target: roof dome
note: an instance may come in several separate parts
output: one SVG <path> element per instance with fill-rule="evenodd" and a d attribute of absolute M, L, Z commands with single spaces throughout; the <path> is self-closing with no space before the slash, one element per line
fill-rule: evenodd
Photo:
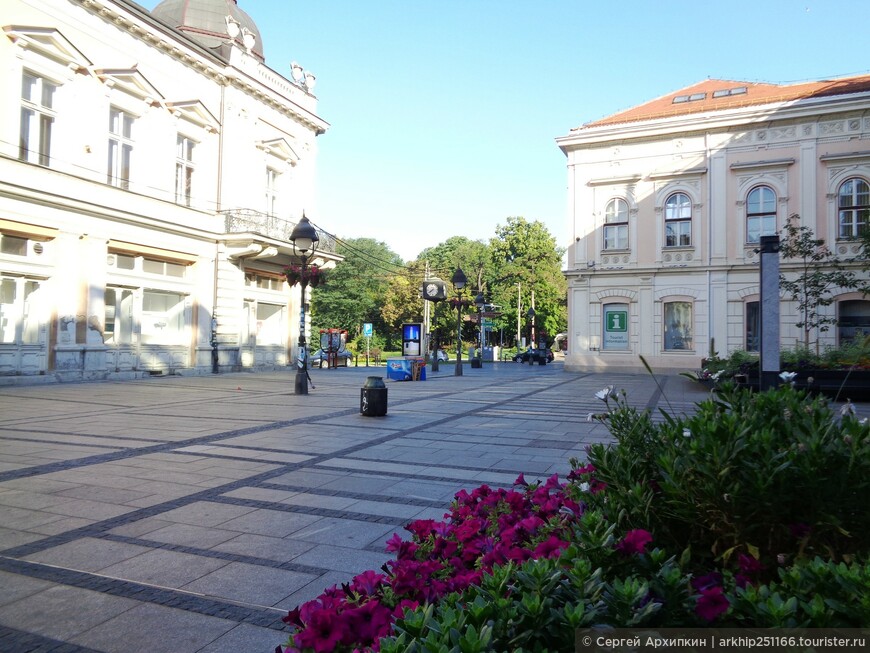
<path fill-rule="evenodd" d="M 231 16 L 239 24 L 240 32 L 234 41 L 243 48 L 243 35 L 245 28 L 255 38 L 251 53 L 260 60 L 264 61 L 262 41 L 259 30 L 253 20 L 237 6 L 237 0 L 163 0 L 150 12 L 153 16 L 181 32 L 204 47 L 210 49 L 226 60 L 229 54 L 227 16 Z"/>

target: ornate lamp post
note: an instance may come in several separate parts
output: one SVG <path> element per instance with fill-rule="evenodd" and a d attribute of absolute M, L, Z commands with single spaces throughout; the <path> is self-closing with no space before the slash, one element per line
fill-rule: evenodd
<path fill-rule="evenodd" d="M 462 292 L 467 283 L 467 278 L 461 268 L 457 268 L 452 277 L 452 283 L 457 293 L 457 299 L 456 303 L 457 311 L 457 357 L 454 376 L 463 376 L 462 359 L 461 319 L 463 303 Z"/>
<path fill-rule="evenodd" d="M 529 322 L 529 329 L 530 347 L 533 349 L 537 349 L 535 341 L 535 325 L 534 323 L 536 314 L 534 308 L 530 307 L 526 315 Z"/>
<path fill-rule="evenodd" d="M 294 254 L 301 260 L 301 293 L 299 349 L 294 387 L 295 394 L 308 395 L 308 374 L 305 329 L 306 297 L 309 278 L 308 271 L 308 265 L 317 249 L 319 237 L 314 227 L 304 214 L 293 230 L 289 238 L 293 245 Z"/>

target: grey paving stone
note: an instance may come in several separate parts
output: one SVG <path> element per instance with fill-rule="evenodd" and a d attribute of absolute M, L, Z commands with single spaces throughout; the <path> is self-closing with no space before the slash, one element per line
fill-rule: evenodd
<path fill-rule="evenodd" d="M 44 538 L 41 534 L 30 532 L 4 528 L 0 528 L 0 553 L 4 550 L 39 540 Z"/>
<path fill-rule="evenodd" d="M 39 593 L 52 586 L 50 582 L 8 572 L 0 571 L 0 587 L 4 588 L 0 592 L 0 605 L 11 604 L 21 600 L 26 597 Z"/>
<path fill-rule="evenodd" d="M 383 524 L 346 519 L 330 518 L 323 518 L 315 523 L 293 533 L 292 539 L 333 545 L 339 547 L 363 548 L 372 542 L 395 530 L 395 526 Z"/>
<path fill-rule="evenodd" d="M 181 552 L 166 550 L 151 550 L 117 564 L 100 569 L 101 574 L 116 578 L 167 587 L 179 588 L 227 564 L 226 560 L 203 557 Z"/>
<path fill-rule="evenodd" d="M 180 524 L 174 523 L 160 529 L 148 532 L 145 539 L 172 544 L 188 546 L 207 549 L 238 536 L 238 532 L 216 528 L 210 528 L 188 524 Z"/>
<path fill-rule="evenodd" d="M 315 579 L 314 575 L 291 571 L 233 562 L 186 585 L 182 589 L 207 595 L 258 606 L 272 606 Z"/>
<path fill-rule="evenodd" d="M 188 524 L 204 526 L 217 526 L 254 511 L 256 508 L 203 501 L 198 501 L 187 505 L 161 513 L 160 518 L 164 520 Z"/>
<path fill-rule="evenodd" d="M 91 538 L 82 538 L 27 556 L 26 560 L 82 571 L 97 571 L 150 551 L 146 547 Z"/>
<path fill-rule="evenodd" d="M 222 528 L 235 531 L 277 537 L 285 537 L 317 522 L 322 518 L 316 515 L 290 513 L 266 509 L 254 509 L 241 516 L 223 523 Z"/>
<path fill-rule="evenodd" d="M 318 545 L 307 552 L 297 557 L 293 562 L 350 574 L 341 582 L 346 582 L 354 575 L 359 574 L 367 570 L 379 570 L 381 566 L 394 557 L 386 553 L 382 554 L 351 548 L 326 545 Z"/>
<path fill-rule="evenodd" d="M 140 648 L 148 653 L 181 653 L 194 652 L 217 640 L 236 626 L 236 622 L 224 619 L 196 614 L 173 608 L 144 603 L 69 639 L 73 643 L 110 653 L 130 653 L 132 646 L 140 646 L 147 641 L 147 648 Z"/>
<path fill-rule="evenodd" d="M 71 640 L 74 636 L 133 608 L 137 605 L 136 601 L 88 590 L 61 585 L 57 585 L 0 608 L 0 623 L 26 631 L 37 632 L 45 636 L 64 641 Z"/>
<path fill-rule="evenodd" d="M 272 560 L 281 563 L 291 561 L 299 555 L 315 547 L 315 543 L 305 542 L 284 538 L 250 534 L 244 534 L 212 547 L 213 550 L 228 553 L 250 556 Z"/>
<path fill-rule="evenodd" d="M 272 653 L 277 645 L 283 645 L 288 639 L 289 631 L 285 633 L 271 629 L 259 627 L 247 624 L 241 624 L 199 650 L 197 653 Z"/>

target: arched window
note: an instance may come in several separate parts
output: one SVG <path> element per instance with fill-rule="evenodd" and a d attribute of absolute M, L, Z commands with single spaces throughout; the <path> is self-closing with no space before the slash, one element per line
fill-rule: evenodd
<path fill-rule="evenodd" d="M 693 350 L 693 304 L 685 301 L 664 302 L 663 310 L 664 344 L 664 350 Z"/>
<path fill-rule="evenodd" d="M 838 195 L 839 239 L 855 239 L 867 232 L 870 221 L 870 186 L 864 179 L 856 178 L 851 178 L 841 184 Z"/>
<path fill-rule="evenodd" d="M 620 198 L 616 198 L 609 201 L 605 210 L 604 243 L 604 249 L 628 249 L 628 205 L 626 201 Z"/>
<path fill-rule="evenodd" d="M 674 193 L 667 198 L 664 208 L 665 224 L 665 244 L 667 247 L 692 246 L 692 202 L 685 193 Z"/>
<path fill-rule="evenodd" d="M 770 187 L 760 186 L 751 190 L 748 195 L 746 204 L 747 210 L 747 220 L 746 243 L 758 243 L 761 236 L 775 235 L 777 230 L 776 201 L 776 194 Z"/>

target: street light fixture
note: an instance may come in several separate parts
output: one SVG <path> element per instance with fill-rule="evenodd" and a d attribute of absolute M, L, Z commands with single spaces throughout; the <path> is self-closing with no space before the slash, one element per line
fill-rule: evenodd
<path fill-rule="evenodd" d="M 308 374 L 305 329 L 306 297 L 309 278 L 308 271 L 308 265 L 316 252 L 319 242 L 319 237 L 315 228 L 304 214 L 301 219 L 295 226 L 289 238 L 293 246 L 294 255 L 301 260 L 301 275 L 300 332 L 298 344 L 298 354 L 297 367 L 294 385 L 295 394 L 308 395 Z"/>
<path fill-rule="evenodd" d="M 463 303 L 462 292 L 467 283 L 467 278 L 461 268 L 457 267 L 452 278 L 452 283 L 457 293 L 456 307 L 457 309 L 457 357 L 454 376 L 463 376 L 462 359 L 461 319 Z"/>

